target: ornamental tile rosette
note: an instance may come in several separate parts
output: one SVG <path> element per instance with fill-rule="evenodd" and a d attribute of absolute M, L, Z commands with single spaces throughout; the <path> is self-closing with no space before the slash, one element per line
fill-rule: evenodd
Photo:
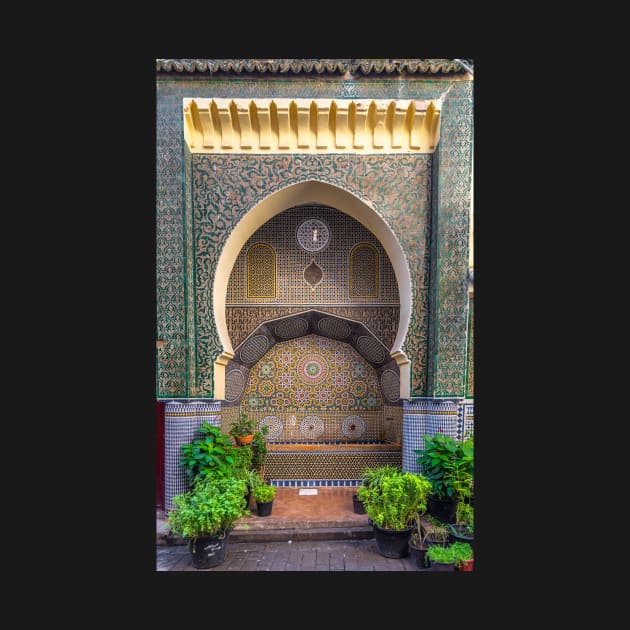
<path fill-rule="evenodd" d="M 329 371 L 328 365 L 325 359 L 321 355 L 313 354 L 308 354 L 300 359 L 297 366 L 297 373 L 299 378 L 308 385 L 320 384 L 325 381 Z"/>

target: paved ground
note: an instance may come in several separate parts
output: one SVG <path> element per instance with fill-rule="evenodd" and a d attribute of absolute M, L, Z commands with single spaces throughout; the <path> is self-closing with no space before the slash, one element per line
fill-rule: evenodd
<path fill-rule="evenodd" d="M 338 488 L 330 487 L 317 489 L 317 494 L 300 494 L 300 488 L 277 488 L 271 516 L 261 517 L 257 515 L 255 504 L 250 505 L 252 513 L 238 522 L 229 539 L 225 560 L 218 566 L 205 571 L 420 571 L 410 557 L 398 559 L 386 558 L 379 553 L 367 515 L 354 513 L 352 496 L 357 489 L 349 487 Z M 192 566 L 192 557 L 187 544 L 169 544 L 169 527 L 163 511 L 156 510 L 156 571 L 200 571 Z M 172 537 L 170 541 L 185 542 L 180 538 Z"/>
<path fill-rule="evenodd" d="M 401 571 L 418 571 L 409 557 L 398 559 L 385 558 L 377 552 L 375 538 L 364 540 L 269 542 L 229 542 L 224 562 L 219 566 L 202 571 Z M 187 545 L 158 545 L 156 571 L 201 571 L 192 566 L 192 559 Z"/>

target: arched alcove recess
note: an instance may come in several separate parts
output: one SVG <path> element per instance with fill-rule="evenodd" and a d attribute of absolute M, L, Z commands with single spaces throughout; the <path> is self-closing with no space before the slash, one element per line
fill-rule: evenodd
<path fill-rule="evenodd" d="M 272 194 L 249 210 L 230 234 L 220 255 L 216 269 L 213 291 L 213 309 L 217 333 L 224 350 L 215 362 L 214 371 L 214 395 L 216 399 L 225 399 L 225 367 L 228 361 L 234 357 L 234 350 L 229 336 L 226 319 L 226 301 L 227 287 L 231 271 L 242 248 L 252 234 L 268 220 L 283 211 L 294 206 L 311 203 L 330 206 L 351 216 L 372 232 L 379 240 L 389 257 L 395 273 L 400 297 L 400 317 L 397 335 L 390 353 L 400 368 L 401 398 L 408 398 L 410 390 L 410 363 L 402 349 L 409 325 L 411 310 L 411 279 L 407 262 L 400 244 L 394 233 L 377 212 L 367 203 L 349 192 L 328 183 L 312 180 L 288 186 Z"/>

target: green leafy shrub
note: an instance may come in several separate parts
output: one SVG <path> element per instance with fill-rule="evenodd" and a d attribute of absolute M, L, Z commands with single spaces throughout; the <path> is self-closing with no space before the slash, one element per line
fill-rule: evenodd
<path fill-rule="evenodd" d="M 456 558 L 455 553 L 452 548 L 452 545 L 448 546 L 432 545 L 427 550 L 426 555 L 431 561 L 443 563 L 454 563 Z"/>
<path fill-rule="evenodd" d="M 364 502 L 368 499 L 369 495 L 370 492 L 368 487 L 361 485 L 357 487 L 357 499 Z"/>
<path fill-rule="evenodd" d="M 221 478 L 209 476 L 198 481 L 193 490 L 173 497 L 174 509 L 169 511 L 168 519 L 171 530 L 175 533 L 194 540 L 200 537 L 224 535 L 237 519 L 249 513 L 245 506 L 245 498 L 246 486 L 244 481 L 233 477 L 227 477 Z"/>
<path fill-rule="evenodd" d="M 224 477 L 233 475 L 235 459 L 235 449 L 228 435 L 222 433 L 219 428 L 204 421 L 201 427 L 196 430 L 206 437 L 196 439 L 190 444 L 181 445 L 181 452 L 182 456 L 179 465 L 184 467 L 192 486 L 200 479 L 208 475 L 212 475 L 216 477 Z"/>
<path fill-rule="evenodd" d="M 370 492 L 370 488 L 375 487 L 383 477 L 400 473 L 401 469 L 397 467 L 387 465 L 378 467 L 364 469 L 360 485 L 357 488 L 357 498 L 364 502 L 369 498 Z"/>
<path fill-rule="evenodd" d="M 365 469 L 362 474 L 361 486 L 369 489 L 369 488 L 378 484 L 383 477 L 394 475 L 402 472 L 400 468 L 388 465 L 387 466 L 383 466 L 371 468 L 369 467 Z"/>
<path fill-rule="evenodd" d="M 418 514 L 426 509 L 426 500 L 431 488 L 430 482 L 424 476 L 414 473 L 401 471 L 397 469 L 392 470 L 387 467 L 382 467 L 388 470 L 380 470 L 376 469 L 374 474 L 370 473 L 370 477 L 361 494 L 363 498 L 365 511 L 373 523 L 382 528 L 396 530 L 402 530 L 414 524 Z"/>
<path fill-rule="evenodd" d="M 265 503 L 273 500 L 275 496 L 276 492 L 276 487 L 272 485 L 268 485 L 265 483 L 261 483 L 253 488 L 252 495 L 257 502 Z"/>
<path fill-rule="evenodd" d="M 473 438 L 470 438 L 462 443 L 442 433 L 438 433 L 434 436 L 422 435 L 425 445 L 424 450 L 413 450 L 419 456 L 416 461 L 421 467 L 423 475 L 432 483 L 432 495 L 439 500 L 462 499 L 471 496 L 472 492 L 474 460 Z"/>
<path fill-rule="evenodd" d="M 253 493 L 254 488 L 265 483 L 256 470 L 249 470 L 245 472 L 243 478 L 247 485 L 248 490 Z"/>
<path fill-rule="evenodd" d="M 251 444 L 245 444 L 233 449 L 232 454 L 234 460 L 233 467 L 236 471 L 246 471 L 252 469 L 253 453 L 253 449 Z"/>
<path fill-rule="evenodd" d="M 264 466 L 267 453 L 267 445 L 265 439 L 269 429 L 268 425 L 263 425 L 260 431 L 255 431 L 252 446 L 253 455 L 251 467 L 256 470 L 262 475 L 264 470 Z"/>
<path fill-rule="evenodd" d="M 470 536 L 474 535 L 474 509 L 472 505 L 464 501 L 460 501 L 457 506 L 456 517 L 456 524 L 461 526 L 463 533 Z"/>
<path fill-rule="evenodd" d="M 462 442 L 457 442 L 459 447 L 457 453 L 458 457 L 453 461 L 453 469 L 450 478 L 456 495 L 460 503 L 469 503 L 473 495 L 474 448 L 473 438 L 472 437 Z"/>
<path fill-rule="evenodd" d="M 456 567 L 460 567 L 464 561 L 473 559 L 473 548 L 469 543 L 457 541 L 453 543 L 450 547 L 454 557 L 454 562 Z"/>

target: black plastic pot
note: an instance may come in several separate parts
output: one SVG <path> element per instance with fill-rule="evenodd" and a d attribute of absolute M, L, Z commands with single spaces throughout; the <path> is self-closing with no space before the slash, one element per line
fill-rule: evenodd
<path fill-rule="evenodd" d="M 425 569 L 428 565 L 428 560 L 426 565 L 425 562 L 425 557 L 427 549 L 424 547 L 419 547 L 415 545 L 409 539 L 408 544 L 409 556 L 413 563 L 413 565 L 420 569 Z"/>
<path fill-rule="evenodd" d="M 354 513 L 359 514 L 366 514 L 366 513 L 363 502 L 359 499 L 358 498 L 356 494 L 352 495 Z"/>
<path fill-rule="evenodd" d="M 273 501 L 265 502 L 261 502 L 257 501 L 257 510 L 258 516 L 270 516 L 272 512 L 272 507 Z"/>
<path fill-rule="evenodd" d="M 443 523 L 454 523 L 456 519 L 456 514 L 458 499 L 449 499 L 445 500 L 429 497 L 427 502 L 429 514 Z"/>
<path fill-rule="evenodd" d="M 195 542 L 189 540 L 189 550 L 192 555 L 192 562 L 194 567 L 198 569 L 208 569 L 219 565 L 225 560 L 229 531 L 224 534 L 216 536 L 197 538 Z"/>
<path fill-rule="evenodd" d="M 455 566 L 454 562 L 445 563 L 434 561 L 430 561 L 430 568 L 434 571 L 455 571 Z"/>
<path fill-rule="evenodd" d="M 401 530 L 394 530 L 383 528 L 373 524 L 377 548 L 378 552 L 385 557 L 392 558 L 399 558 L 406 557 L 409 552 L 408 542 L 412 532 L 415 528 L 414 526 Z"/>
<path fill-rule="evenodd" d="M 449 533 L 449 542 L 464 542 L 472 544 L 474 540 L 474 536 L 464 534 L 460 530 L 460 526 L 451 524 L 448 525 Z"/>

